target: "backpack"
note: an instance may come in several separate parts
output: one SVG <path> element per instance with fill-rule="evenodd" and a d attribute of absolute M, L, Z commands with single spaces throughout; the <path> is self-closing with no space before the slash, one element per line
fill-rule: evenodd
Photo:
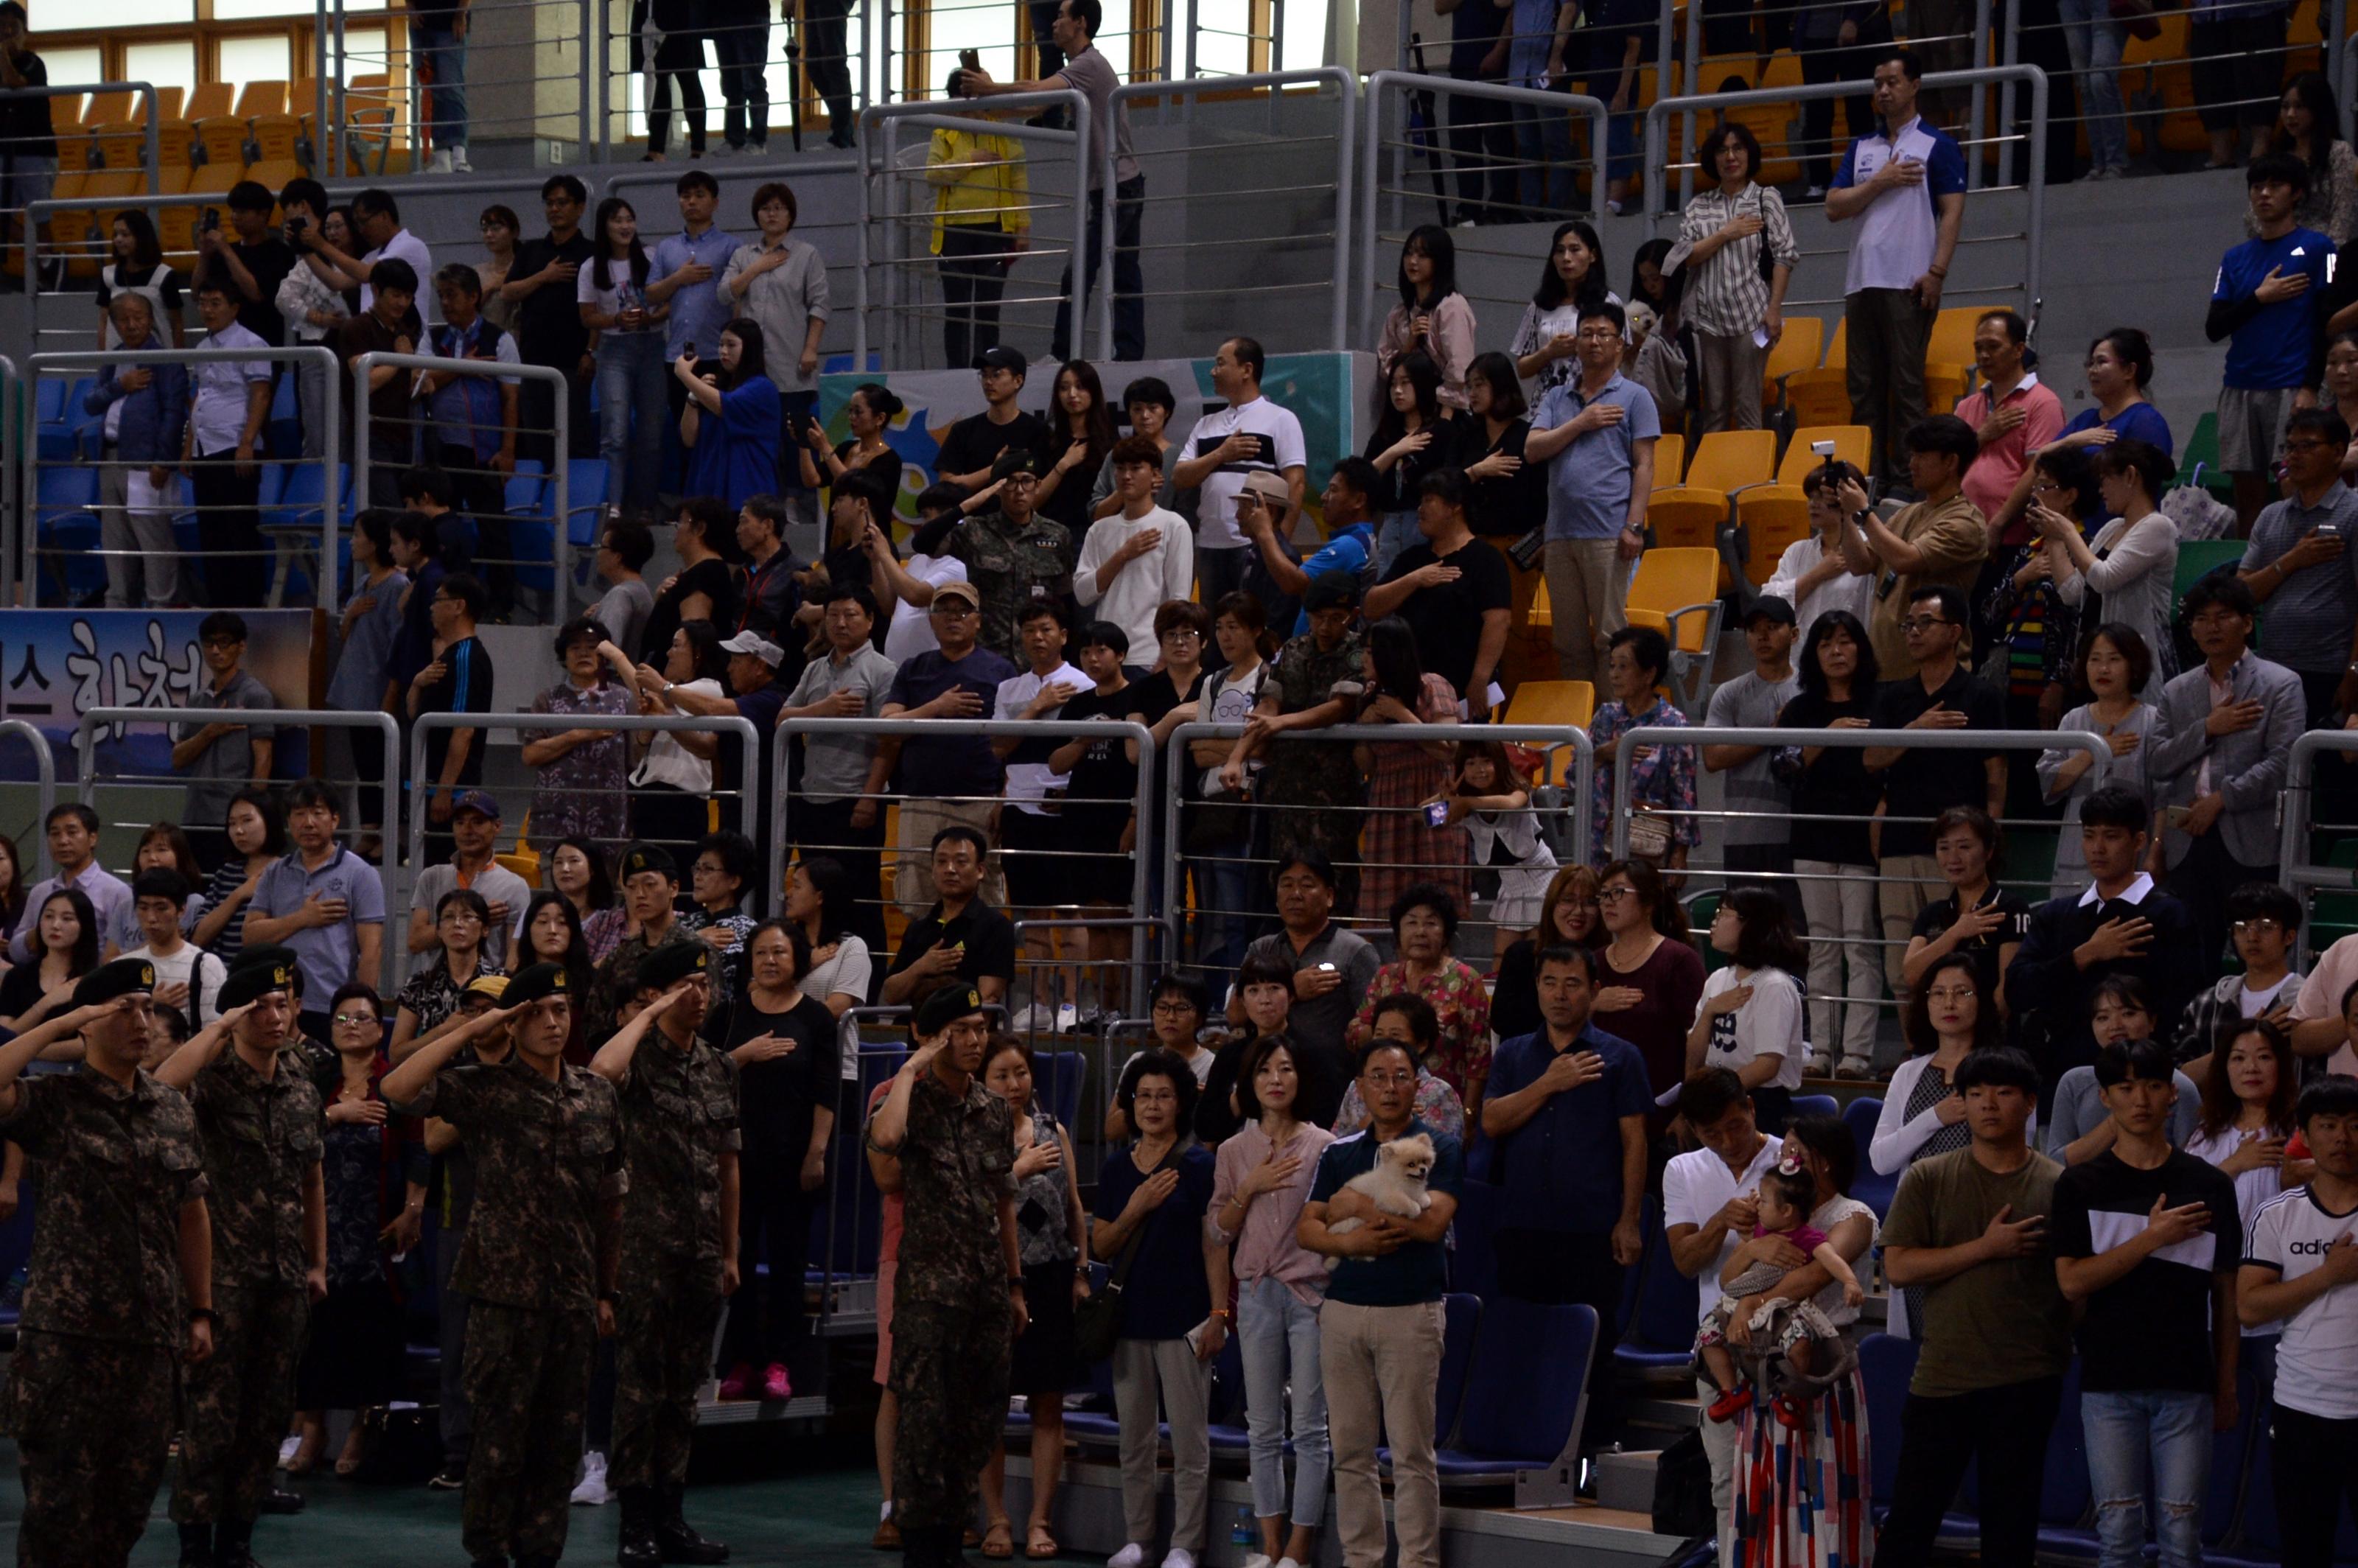
<path fill-rule="evenodd" d="M 1651 1516 L 1655 1534 L 1709 1540 L 1716 1531 L 1716 1513 L 1713 1503 L 1711 1469 L 1700 1427 L 1682 1433 L 1662 1450 L 1657 1463 Z M 1688 1548 L 1683 1546 L 1665 1561 L 1669 1563 L 1683 1563 Z"/>

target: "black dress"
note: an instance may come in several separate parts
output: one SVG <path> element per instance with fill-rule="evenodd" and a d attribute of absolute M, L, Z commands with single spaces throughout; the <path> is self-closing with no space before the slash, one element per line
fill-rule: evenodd
<path fill-rule="evenodd" d="M 378 1238 L 388 1218 L 400 1211 L 407 1183 L 426 1183 L 430 1163 L 414 1121 L 391 1116 L 384 1125 L 333 1121 L 326 1126 L 323 1167 L 327 1219 L 329 1294 L 311 1310 L 308 1335 L 297 1372 L 297 1407 L 304 1410 L 359 1410 L 405 1398 L 405 1325 L 401 1301 L 393 1282 L 389 1252 Z M 341 1076 L 340 1065 L 319 1052 L 322 1098 L 332 1104 Z M 372 1082 L 370 1099 L 381 1098 Z"/>

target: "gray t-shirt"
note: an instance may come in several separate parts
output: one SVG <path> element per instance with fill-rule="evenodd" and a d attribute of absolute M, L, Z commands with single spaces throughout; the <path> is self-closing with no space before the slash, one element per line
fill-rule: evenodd
<path fill-rule="evenodd" d="M 276 726 L 268 723 L 251 723 L 245 729 L 231 730 L 214 739 L 186 767 L 175 770 L 189 781 L 182 823 L 188 827 L 219 827 L 224 823 L 228 806 L 254 776 L 252 742 L 274 741 Z M 195 707 L 265 710 L 275 708 L 275 699 L 267 688 L 249 672 L 240 668 L 225 688 L 200 695 Z M 172 726 L 172 740 L 176 745 L 203 728 L 200 722 L 186 722 Z"/>
<path fill-rule="evenodd" d="M 489 904 L 504 906 L 504 919 L 497 910 L 484 930 L 484 955 L 493 964 L 506 968 L 510 930 L 530 901 L 531 890 L 521 877 L 492 861 L 472 875 L 468 885 Z M 431 916 L 442 897 L 459 887 L 459 873 L 454 864 L 444 862 L 427 867 L 418 873 L 414 890 L 413 909 L 425 911 Z"/>
<path fill-rule="evenodd" d="M 1319 997 L 1293 1002 L 1287 1029 L 1306 1044 L 1321 1048 L 1333 1057 L 1347 1054 L 1346 1033 L 1381 964 L 1378 953 L 1364 938 L 1331 921 L 1307 947 L 1297 953 L 1289 934 L 1281 930 L 1258 939 L 1249 946 L 1247 957 L 1272 958 L 1296 970 L 1331 963 L 1343 974 L 1343 984 Z"/>
<path fill-rule="evenodd" d="M 877 718 L 897 675 L 898 666 L 869 643 L 839 664 L 831 654 L 806 666 L 785 706 L 794 708 L 806 708 L 837 692 L 848 689 L 856 692 L 863 701 L 860 717 Z M 878 742 L 872 738 L 855 736 L 814 734 L 805 737 L 801 797 L 814 804 L 831 804 L 862 790 Z"/>
<path fill-rule="evenodd" d="M 2082 1138 L 2106 1119 L 2108 1112 L 2103 1102 L 2093 1065 L 2082 1065 L 2067 1070 L 2057 1082 L 2045 1146 L 2059 1162 L 2066 1146 Z M 2201 1098 L 2201 1090 L 2184 1072 L 2172 1072 L 2177 1097 L 2170 1114 L 2169 1139 L 2172 1147 L 2182 1151 L 2198 1130 Z"/>
<path fill-rule="evenodd" d="M 1110 118 L 1113 127 L 1117 183 L 1127 182 L 1140 176 L 1126 105 L 1116 111 L 1111 96 L 1120 81 L 1109 59 L 1093 44 L 1067 59 L 1057 74 L 1065 85 L 1085 94 L 1089 105 L 1092 145 L 1089 185 L 1093 189 L 1101 186 L 1103 128 Z"/>
<path fill-rule="evenodd" d="M 1781 846 L 1789 843 L 1790 793 L 1771 770 L 1772 750 L 1763 750 L 1759 755 L 1724 773 L 1725 809 L 1741 814 L 1724 820 L 1725 842 L 1730 846 Z M 1773 728 L 1781 708 L 1797 692 L 1795 677 L 1773 684 L 1762 679 L 1757 672 L 1748 672 L 1716 687 L 1709 700 L 1706 723 L 1715 727 Z"/>
<path fill-rule="evenodd" d="M 654 594 L 642 577 L 618 582 L 609 589 L 591 613 L 605 630 L 609 639 L 619 647 L 634 654 L 641 645 L 642 633 L 654 610 Z"/>

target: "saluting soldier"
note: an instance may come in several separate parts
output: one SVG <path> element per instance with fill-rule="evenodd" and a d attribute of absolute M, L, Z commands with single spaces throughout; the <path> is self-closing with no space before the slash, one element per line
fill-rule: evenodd
<path fill-rule="evenodd" d="M 1005 1104 L 977 1079 L 989 1034 L 983 1001 L 971 986 L 955 985 L 934 991 L 918 1008 L 913 1027 L 919 1041 L 869 1125 L 868 1148 L 880 1187 L 904 1195 L 903 1221 L 895 1292 L 890 1387 L 900 1401 L 893 1481 L 893 1516 L 901 1530 L 904 1568 L 937 1568 L 961 1563 L 960 1542 L 978 1476 L 1004 1422 L 1011 1344 L 1027 1319 L 1015 1215 L 1011 1117 Z"/>
<path fill-rule="evenodd" d="M 992 465 L 998 505 L 961 522 L 930 553 L 960 560 L 980 597 L 981 630 L 979 644 L 1025 665 L 1017 631 L 1024 606 L 1039 599 L 1069 602 L 1077 546 L 1065 525 L 1035 511 L 1041 460 L 1027 449 L 1009 449 Z"/>
<path fill-rule="evenodd" d="M 616 1315 L 615 1389 L 609 1478 L 622 1493 L 619 1563 L 625 1568 L 651 1568 L 661 1563 L 717 1563 L 729 1560 L 729 1548 L 687 1525 L 682 1504 L 700 1387 L 708 1376 L 723 1301 L 739 1286 L 739 1132 L 737 1074 L 729 1058 L 698 1038 L 708 1011 L 712 957 L 705 944 L 659 946 L 638 968 L 637 1014 L 596 1053 L 590 1070 L 614 1086 L 619 1098 L 628 1185 L 622 1206 Z"/>
<path fill-rule="evenodd" d="M 622 1012 L 637 993 L 639 968 L 650 954 L 666 945 L 697 943 L 697 938 L 682 927 L 674 912 L 679 886 L 676 858 L 661 845 L 638 841 L 624 849 L 617 879 L 633 933 L 617 946 L 592 979 L 588 1004 L 586 1039 L 602 1043 L 620 1023 Z"/>
<path fill-rule="evenodd" d="M 452 1282 L 470 1298 L 464 1372 L 472 1428 L 463 1493 L 461 1540 L 472 1563 L 549 1568 L 563 1553 L 598 1336 L 611 1334 L 622 1176 L 616 1097 L 607 1081 L 563 1061 L 573 1001 L 564 968 L 543 962 L 511 978 L 499 1010 L 480 1015 L 418 1050 L 384 1077 L 380 1092 L 404 1114 L 439 1118 L 464 1139 L 477 1193 Z M 504 1025 L 512 1034 L 513 1054 L 497 1065 L 443 1067 L 477 1036 Z"/>
<path fill-rule="evenodd" d="M 265 953 L 233 968 L 219 990 L 222 1016 L 155 1069 L 157 1081 L 186 1094 L 194 1111 L 201 1159 L 211 1192 L 215 1354 L 184 1376 L 182 1438 L 171 1515 L 180 1532 L 180 1568 L 248 1568 L 254 1527 L 263 1510 L 294 1408 L 295 1381 L 311 1303 L 327 1292 L 323 1105 L 296 1030 L 295 962 Z"/>
<path fill-rule="evenodd" d="M 163 1471 L 175 1422 L 176 1354 L 196 1367 L 211 1355 L 211 1229 L 194 1116 L 185 1097 L 142 1070 L 156 971 L 146 959 L 119 959 L 92 971 L 76 985 L 73 1009 L 0 1045 L 0 1134 L 42 1163 L 43 1184 L 5 1408 L 18 1448 L 25 1504 L 16 1546 L 20 1568 L 123 1565 L 143 1532 Z M 80 1034 L 81 1063 L 73 1072 L 19 1081 L 24 1070 L 45 1048 Z"/>

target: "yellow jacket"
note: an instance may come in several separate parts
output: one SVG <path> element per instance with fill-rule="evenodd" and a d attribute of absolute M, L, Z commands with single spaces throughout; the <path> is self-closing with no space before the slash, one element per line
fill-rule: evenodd
<path fill-rule="evenodd" d="M 925 178 L 936 194 L 930 251 L 941 254 L 945 224 L 995 224 L 1010 235 L 1027 234 L 1031 225 L 1025 158 L 1022 146 L 1011 138 L 991 133 L 936 129 L 932 134 Z"/>

